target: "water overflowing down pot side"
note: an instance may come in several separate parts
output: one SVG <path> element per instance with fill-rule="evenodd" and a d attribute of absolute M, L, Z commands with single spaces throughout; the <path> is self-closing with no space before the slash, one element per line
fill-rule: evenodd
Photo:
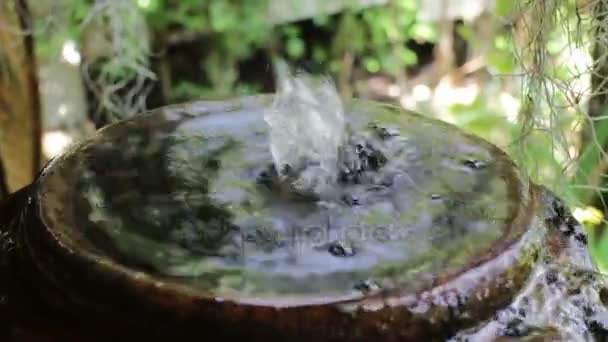
<path fill-rule="evenodd" d="M 562 235 L 562 239 L 548 239 L 537 256 L 533 270 L 527 280 L 506 308 L 497 311 L 493 318 L 472 328 L 459 333 L 449 341 L 484 341 L 493 340 L 497 337 L 511 337 L 525 340 L 560 341 L 605 341 L 608 337 L 608 298 L 607 277 L 598 272 L 586 249 L 587 241 L 582 227 L 573 217 L 561 201 L 545 189 L 543 200 L 547 212 L 545 218 L 548 229 L 555 229 Z M 551 244 L 562 244 L 563 250 L 557 253 Z"/>

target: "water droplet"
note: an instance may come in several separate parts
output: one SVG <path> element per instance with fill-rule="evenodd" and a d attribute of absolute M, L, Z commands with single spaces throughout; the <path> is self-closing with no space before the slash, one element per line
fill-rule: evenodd
<path fill-rule="evenodd" d="M 375 281 L 369 279 L 362 281 L 358 282 L 354 285 L 354 289 L 363 293 L 363 294 L 367 294 L 380 290 L 380 287 Z"/>
<path fill-rule="evenodd" d="M 383 128 L 383 134 L 387 137 L 392 137 L 400 135 L 400 133 L 398 129 L 396 128 Z"/>
<path fill-rule="evenodd" d="M 374 124 L 371 127 L 375 132 L 378 137 L 384 140 L 397 136 L 400 134 L 399 130 L 395 128 L 383 127 Z"/>
<path fill-rule="evenodd" d="M 330 243 L 328 246 L 328 252 L 332 255 L 338 257 L 350 257 L 355 255 L 356 253 L 355 249 L 351 246 L 346 245 L 342 242 L 335 241 L 335 242 Z"/>

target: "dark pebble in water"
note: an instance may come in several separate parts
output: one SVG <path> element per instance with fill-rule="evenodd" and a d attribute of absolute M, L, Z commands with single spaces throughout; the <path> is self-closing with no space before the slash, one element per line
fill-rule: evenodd
<path fill-rule="evenodd" d="M 595 338 L 596 341 L 604 341 L 608 340 L 608 327 L 596 320 L 592 320 L 586 322 L 588 328 L 591 333 Z"/>
<path fill-rule="evenodd" d="M 387 159 L 379 150 L 375 149 L 372 145 L 368 144 L 363 145 L 358 143 L 355 148 L 355 152 L 360 161 L 360 165 L 361 171 L 372 170 L 376 171 L 387 163 Z"/>
<path fill-rule="evenodd" d="M 281 169 L 281 174 L 285 176 L 292 174 L 293 171 L 291 166 L 289 164 L 285 164 Z"/>
<path fill-rule="evenodd" d="M 352 195 L 347 194 L 342 197 L 343 202 L 347 204 L 347 205 L 354 206 L 360 205 L 360 200 Z"/>
<path fill-rule="evenodd" d="M 508 322 L 504 330 L 503 334 L 508 337 L 523 337 L 528 335 L 530 331 L 529 327 L 525 323 L 521 318 L 515 318 Z"/>
<path fill-rule="evenodd" d="M 521 308 L 518 311 L 519 316 L 522 316 L 520 317 L 525 318 L 527 314 L 525 309 Z"/>
<path fill-rule="evenodd" d="M 368 160 L 368 164 L 371 169 L 375 171 L 379 169 L 386 164 L 387 160 L 386 158 L 381 152 L 377 151 L 373 151 L 373 153 L 369 155 Z"/>
<path fill-rule="evenodd" d="M 554 284 L 556 281 L 557 283 L 558 277 L 557 272 L 553 271 L 555 270 L 551 270 L 546 273 L 545 277 L 547 284 Z"/>
<path fill-rule="evenodd" d="M 396 129 L 392 128 L 380 127 L 376 126 L 374 128 L 378 137 L 384 140 L 399 135 L 399 131 Z"/>
<path fill-rule="evenodd" d="M 211 169 L 212 171 L 216 171 L 220 169 L 221 165 L 221 161 L 216 159 L 210 159 L 205 163 L 205 167 Z"/>
<path fill-rule="evenodd" d="M 339 257 L 350 257 L 355 255 L 356 253 L 355 249 L 349 246 L 345 246 L 345 245 L 339 242 L 333 242 L 329 244 L 328 248 L 328 252 L 334 256 Z"/>
<path fill-rule="evenodd" d="M 583 308 L 583 312 L 585 316 L 586 317 L 590 317 L 594 315 L 595 314 L 595 310 L 588 305 L 584 305 Z"/>
<path fill-rule="evenodd" d="M 256 179 L 257 183 L 263 185 L 268 186 L 272 185 L 273 181 L 277 176 L 276 170 L 273 164 L 267 166 L 264 170 L 260 172 Z"/>
<path fill-rule="evenodd" d="M 463 164 L 466 166 L 472 169 L 483 169 L 486 165 L 486 163 L 482 161 L 475 159 L 468 159 L 463 162 Z"/>
<path fill-rule="evenodd" d="M 576 240 L 580 243 L 584 245 L 587 245 L 587 238 L 585 234 L 583 233 L 579 233 L 574 236 L 575 240 Z"/>
<path fill-rule="evenodd" d="M 368 280 L 370 279 L 358 282 L 354 285 L 354 289 L 363 293 L 366 294 L 380 289 L 380 287 L 375 281 L 371 280 Z"/>
<path fill-rule="evenodd" d="M 547 220 L 551 222 L 555 225 L 558 225 L 567 218 L 566 212 L 567 213 L 564 203 L 560 200 L 556 198 L 555 197 L 552 201 L 552 203 L 550 209 L 548 214 L 547 212 Z"/>
<path fill-rule="evenodd" d="M 572 276 L 575 278 L 581 278 L 585 276 L 585 271 L 584 271 L 581 269 L 577 269 L 572 272 Z"/>
<path fill-rule="evenodd" d="M 338 181 L 341 183 L 348 183 L 353 177 L 353 172 L 352 172 L 347 168 L 345 168 L 341 170 L 338 175 Z"/>
<path fill-rule="evenodd" d="M 566 224 L 570 227 L 574 229 L 579 223 L 578 222 L 574 217 L 570 215 L 566 219 Z"/>
<path fill-rule="evenodd" d="M 354 172 L 350 170 L 345 170 L 339 171 L 338 178 L 339 183 L 344 184 L 361 184 L 362 175 L 360 171 L 356 171 Z"/>
<path fill-rule="evenodd" d="M 574 232 L 574 228 L 566 224 L 560 226 L 560 230 L 562 233 L 563 234 L 568 237 L 572 235 Z"/>
<path fill-rule="evenodd" d="M 258 184 L 267 185 L 271 184 L 272 180 L 271 176 L 270 175 L 267 171 L 262 171 L 259 175 L 257 179 L 257 182 Z"/>
<path fill-rule="evenodd" d="M 361 154 L 366 154 L 365 148 L 364 145 L 360 144 L 356 144 L 355 148 L 355 152 L 360 155 Z"/>

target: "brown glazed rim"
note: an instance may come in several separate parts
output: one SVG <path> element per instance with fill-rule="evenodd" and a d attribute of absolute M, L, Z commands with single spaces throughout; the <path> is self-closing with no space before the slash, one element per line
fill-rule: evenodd
<path fill-rule="evenodd" d="M 97 317 L 108 317 L 112 319 L 138 321 L 144 325 L 154 322 L 162 323 L 165 327 L 178 326 L 182 329 L 212 330 L 222 326 L 241 331 L 245 337 L 266 333 L 269 337 L 307 337 L 328 340 L 335 340 L 359 338 L 381 340 L 439 338 L 488 318 L 498 309 L 507 305 L 529 275 L 536 255 L 544 239 L 543 221 L 538 219 L 540 204 L 538 188 L 519 175 L 513 163 L 503 151 L 476 137 L 462 133 L 482 144 L 490 147 L 498 163 L 497 169 L 508 186 L 509 196 L 516 205 L 511 210 L 511 219 L 503 234 L 481 259 L 474 260 L 457 273 L 443 275 L 435 279 L 426 287 L 413 291 L 391 290 L 347 300 L 326 299 L 319 303 L 270 302 L 244 303 L 234 299 L 220 299 L 210 293 L 135 271 L 83 248 L 77 248 L 79 241 L 57 229 L 62 225 L 69 227 L 73 218 L 70 198 L 76 176 L 69 174 L 80 161 L 73 154 L 56 162 L 65 163 L 68 167 L 49 167 L 41 177 L 42 183 L 31 204 L 36 217 L 20 235 L 34 275 L 44 287 L 40 294 L 50 303 L 73 312 L 91 312 Z M 230 107 L 230 103 L 241 106 L 251 99 L 245 98 L 231 102 L 225 107 L 216 102 L 212 111 L 220 111 Z M 452 129 L 458 129 L 447 123 L 425 119 Z M 95 143 L 93 138 L 80 146 Z"/>

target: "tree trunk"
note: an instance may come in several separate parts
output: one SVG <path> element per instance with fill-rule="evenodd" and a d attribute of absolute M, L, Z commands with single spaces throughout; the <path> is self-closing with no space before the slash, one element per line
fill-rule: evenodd
<path fill-rule="evenodd" d="M 26 185 L 32 181 L 39 169 L 41 159 L 40 148 L 40 119 L 39 112 L 40 108 L 37 85 L 36 66 L 33 55 L 33 41 L 31 33 L 31 20 L 25 0 L 2 0 L 0 4 L 0 154 L 4 168 L 8 190 L 12 192 Z"/>

